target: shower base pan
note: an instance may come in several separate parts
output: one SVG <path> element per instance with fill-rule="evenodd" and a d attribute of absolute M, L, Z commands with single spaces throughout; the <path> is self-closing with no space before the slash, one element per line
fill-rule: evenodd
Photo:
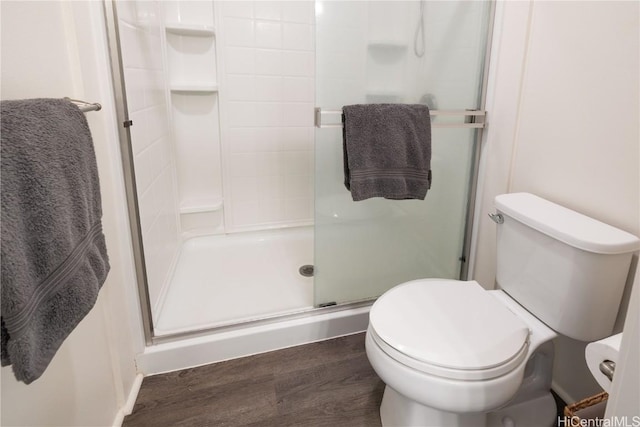
<path fill-rule="evenodd" d="M 183 244 L 174 274 L 155 322 L 154 335 L 158 337 L 219 327 L 277 315 L 284 315 L 313 309 L 313 277 L 304 277 L 298 272 L 301 266 L 313 263 L 313 227 L 300 227 L 296 228 L 198 237 L 186 240 Z"/>
<path fill-rule="evenodd" d="M 173 371 L 361 332 L 367 329 L 370 301 L 318 309 L 313 308 L 313 278 L 300 275 L 299 268 L 313 264 L 313 227 L 300 227 L 288 229 L 191 238 L 184 243 L 173 278 L 156 322 L 154 344 L 146 347 L 136 358 L 138 372 L 146 376 Z"/>

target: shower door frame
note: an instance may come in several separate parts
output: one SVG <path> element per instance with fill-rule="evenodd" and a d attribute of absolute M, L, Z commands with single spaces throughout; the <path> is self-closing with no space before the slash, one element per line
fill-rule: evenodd
<path fill-rule="evenodd" d="M 129 116 L 120 43 L 116 0 L 103 0 L 103 5 L 117 119 L 123 125 L 118 127 L 118 131 L 129 222 L 141 317 L 146 346 L 177 341 L 182 339 L 203 336 L 216 332 L 228 331 L 273 323 L 278 321 L 309 317 L 339 311 L 354 309 L 371 305 L 377 297 L 326 307 L 316 307 L 289 314 L 276 314 L 220 326 L 158 336 L 155 335 L 150 300 L 138 199 L 130 128 L 133 124 Z M 476 126 L 468 197 L 463 246 L 461 258 L 460 279 L 467 280 L 469 272 L 469 263 L 476 198 L 481 147 L 487 114 L 485 108 L 492 42 L 496 11 L 496 0 L 487 0 L 489 5 L 486 46 L 485 51 L 479 103 L 481 109 L 472 111 L 484 113 L 484 120 L 481 126 Z"/>
<path fill-rule="evenodd" d="M 471 156 L 471 171 L 468 183 L 468 192 L 462 242 L 462 249 L 458 260 L 460 264 L 458 280 L 468 280 L 471 260 L 474 223 L 476 212 L 476 205 L 478 181 L 478 174 L 480 167 L 481 148 L 487 121 L 486 101 L 494 31 L 496 15 L 497 0 L 485 0 L 489 4 L 485 48 L 482 67 L 482 77 L 479 82 L 480 88 L 477 100 L 478 109 L 454 110 L 433 110 L 431 115 L 456 116 L 464 116 L 464 122 L 459 124 L 442 124 L 437 127 L 448 128 L 475 128 L 475 133 L 472 139 L 473 149 Z M 342 110 L 325 110 L 316 104 L 314 111 L 314 124 L 316 128 L 331 127 L 342 127 Z M 356 300 L 351 303 L 374 302 L 378 296 L 374 296 Z M 324 124 L 322 119 L 325 115 L 338 117 L 332 123 Z M 338 306 L 348 306 L 349 303 L 338 303 Z"/>
<path fill-rule="evenodd" d="M 486 101 L 490 67 L 490 62 L 493 43 L 493 37 L 496 15 L 496 0 L 489 0 L 489 19 L 487 31 L 487 35 L 482 77 L 481 90 L 479 102 L 480 110 L 484 112 L 483 121 L 483 127 L 476 129 L 472 167 L 472 173 L 470 174 L 469 193 L 464 233 L 463 248 L 463 252 L 461 256 L 460 280 L 469 280 L 469 270 L 471 259 L 474 220 L 476 212 L 476 207 L 478 180 L 482 144 L 487 121 L 488 113 L 486 110 Z"/>
<path fill-rule="evenodd" d="M 124 73 L 116 5 L 116 0 L 103 0 L 103 5 L 110 63 L 111 69 L 117 119 L 123 125 L 118 127 L 118 132 L 127 205 L 128 216 L 137 285 L 143 330 L 146 346 L 154 345 L 155 341 L 151 304 L 148 288 L 148 282 L 139 206 L 138 201 L 133 152 L 130 127 L 134 124 L 130 118 L 125 87 Z"/>

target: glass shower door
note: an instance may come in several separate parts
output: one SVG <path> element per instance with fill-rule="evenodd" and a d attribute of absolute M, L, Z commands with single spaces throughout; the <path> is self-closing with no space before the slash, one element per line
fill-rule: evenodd
<path fill-rule="evenodd" d="M 465 122 L 464 115 L 432 115 L 432 160 L 433 182 L 425 200 L 407 200 L 395 201 L 377 198 L 354 202 L 343 183 L 344 179 L 340 111 L 343 105 L 371 103 L 426 103 L 433 112 L 475 110 L 481 109 L 483 74 L 491 7 L 491 2 L 316 1 L 316 106 L 321 110 L 316 116 L 315 151 L 315 304 L 319 306 L 370 299 L 405 281 L 426 277 L 459 278 L 464 247 L 468 203 L 473 179 L 478 128 L 459 126 Z"/>

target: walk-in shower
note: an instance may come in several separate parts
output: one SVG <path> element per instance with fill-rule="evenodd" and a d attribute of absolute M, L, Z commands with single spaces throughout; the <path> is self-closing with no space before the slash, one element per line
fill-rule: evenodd
<path fill-rule="evenodd" d="M 123 126 L 121 135 L 142 306 L 148 342 L 268 319 L 365 304 L 396 284 L 420 277 L 459 278 L 465 276 L 479 142 L 482 133 L 486 59 L 492 12 L 492 2 L 356 1 L 106 1 L 116 97 Z M 341 107 L 360 103 L 426 103 L 432 108 L 433 184 L 425 200 L 393 201 L 378 198 L 354 203 L 343 185 Z"/>

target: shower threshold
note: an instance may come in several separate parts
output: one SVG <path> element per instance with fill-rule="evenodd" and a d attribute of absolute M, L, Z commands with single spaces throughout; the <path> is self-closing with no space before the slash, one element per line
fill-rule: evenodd
<path fill-rule="evenodd" d="M 143 353 L 137 355 L 136 364 L 140 372 L 150 375 L 174 371 L 232 359 L 357 333 L 364 332 L 368 326 L 369 310 L 374 300 L 364 300 L 355 302 L 323 308 L 316 308 L 297 313 L 280 315 L 193 332 L 154 337 L 152 345 L 146 347 Z"/>

